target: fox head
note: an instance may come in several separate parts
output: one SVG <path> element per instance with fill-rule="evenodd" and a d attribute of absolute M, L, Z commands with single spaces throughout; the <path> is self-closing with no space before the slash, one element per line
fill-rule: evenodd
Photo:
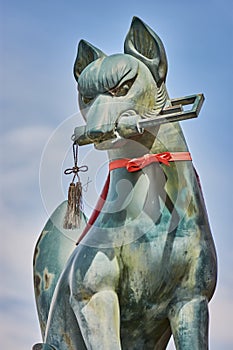
<path fill-rule="evenodd" d="M 90 139 L 97 143 L 113 132 L 118 122 L 121 117 L 134 114 L 142 117 L 145 112 L 158 108 L 162 108 L 165 102 L 167 95 L 164 93 L 167 70 L 167 60 L 164 47 L 159 37 L 145 24 L 139 18 L 134 17 L 124 43 L 124 54 L 116 54 L 107 56 L 100 50 L 84 40 L 79 41 L 77 56 L 74 66 L 74 75 L 78 84 L 79 102 L 80 110 L 86 122 L 87 134 Z"/>

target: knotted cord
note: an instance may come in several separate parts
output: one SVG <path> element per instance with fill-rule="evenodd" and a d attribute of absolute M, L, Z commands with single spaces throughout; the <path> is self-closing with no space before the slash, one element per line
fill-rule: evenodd
<path fill-rule="evenodd" d="M 82 199 L 82 186 L 79 175 L 79 172 L 87 172 L 89 167 L 85 165 L 78 167 L 78 144 L 73 143 L 73 152 L 74 166 L 71 168 L 67 168 L 64 172 L 65 176 L 66 175 L 74 174 L 68 190 L 68 199 L 66 215 L 65 215 L 63 227 L 66 229 L 72 229 L 79 228 L 81 219 L 83 206 Z M 75 179 L 78 181 L 75 183 Z"/>

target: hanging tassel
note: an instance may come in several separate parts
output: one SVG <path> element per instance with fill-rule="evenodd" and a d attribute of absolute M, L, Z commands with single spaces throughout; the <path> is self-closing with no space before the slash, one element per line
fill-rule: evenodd
<path fill-rule="evenodd" d="M 80 227 L 83 206 L 82 197 L 82 186 L 78 172 L 86 172 L 89 168 L 86 166 L 78 167 L 77 163 L 78 163 L 78 144 L 73 144 L 74 167 L 66 169 L 64 172 L 66 175 L 70 174 L 74 174 L 72 181 L 70 184 L 68 192 L 68 200 L 67 209 L 64 220 L 63 227 L 65 229 L 75 229 Z M 74 181 L 76 177 L 78 181 L 75 183 Z"/>

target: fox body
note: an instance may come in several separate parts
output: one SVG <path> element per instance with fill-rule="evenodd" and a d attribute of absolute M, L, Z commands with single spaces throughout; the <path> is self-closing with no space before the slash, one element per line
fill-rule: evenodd
<path fill-rule="evenodd" d="M 110 181 L 108 193 L 102 209 L 93 226 L 73 251 L 63 269 L 53 294 L 46 326 L 43 348 L 64 350 L 101 349 L 164 350 L 173 334 L 177 349 L 196 349 L 203 350 L 208 348 L 208 303 L 214 292 L 216 281 L 216 255 L 202 193 L 197 175 L 191 161 L 181 160 L 169 164 L 153 163 L 135 172 L 129 172 L 124 166 L 110 171 Z M 80 109 L 86 122 L 87 135 L 94 143 L 97 149 L 107 149 L 110 163 L 120 159 L 131 159 L 164 152 L 189 152 L 179 123 L 170 123 L 146 130 L 141 134 L 126 140 L 120 137 L 110 138 L 123 118 L 137 117 L 144 118 L 148 111 L 155 110 L 158 114 L 164 105 L 170 103 L 165 85 L 167 66 L 166 54 L 162 43 L 158 36 L 138 18 L 134 18 L 125 41 L 125 53 L 107 56 L 101 51 L 85 41 L 80 42 L 74 68 L 74 72 L 78 85 Z"/>

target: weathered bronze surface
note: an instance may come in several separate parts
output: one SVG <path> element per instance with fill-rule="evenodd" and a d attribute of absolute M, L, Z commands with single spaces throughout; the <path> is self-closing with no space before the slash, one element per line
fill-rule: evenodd
<path fill-rule="evenodd" d="M 181 160 L 169 164 L 153 163 L 138 171 L 131 173 L 125 168 L 118 168 L 111 171 L 109 188 L 106 200 L 99 215 L 87 234 L 75 248 L 72 241 L 67 242 L 57 223 L 61 218 L 61 211 L 55 212 L 55 217 L 47 223 L 44 233 L 38 242 L 35 254 L 35 290 L 44 343 L 35 345 L 33 349 L 86 350 L 121 350 L 160 350 L 165 349 L 172 334 L 178 350 L 208 350 L 208 303 L 215 290 L 217 269 L 216 254 L 203 197 L 198 177 L 191 161 Z M 157 35 L 138 18 L 134 18 L 125 41 L 125 53 L 109 56 L 85 41 L 80 41 L 74 68 L 75 77 L 78 83 L 80 109 L 86 122 L 86 127 L 77 130 L 76 140 L 88 139 L 99 149 L 107 149 L 110 161 L 117 159 L 130 159 L 163 152 L 188 152 L 188 148 L 180 126 L 178 122 L 155 123 L 156 119 L 170 115 L 169 107 L 176 114 L 182 113 L 182 107 L 175 107 L 183 101 L 171 102 L 165 87 L 167 60 L 163 44 Z M 193 107 L 198 115 L 203 95 L 194 95 L 191 103 L 197 104 Z M 152 123 L 148 122 L 150 117 L 155 119 Z M 81 230 L 75 233 L 80 236 Z"/>

